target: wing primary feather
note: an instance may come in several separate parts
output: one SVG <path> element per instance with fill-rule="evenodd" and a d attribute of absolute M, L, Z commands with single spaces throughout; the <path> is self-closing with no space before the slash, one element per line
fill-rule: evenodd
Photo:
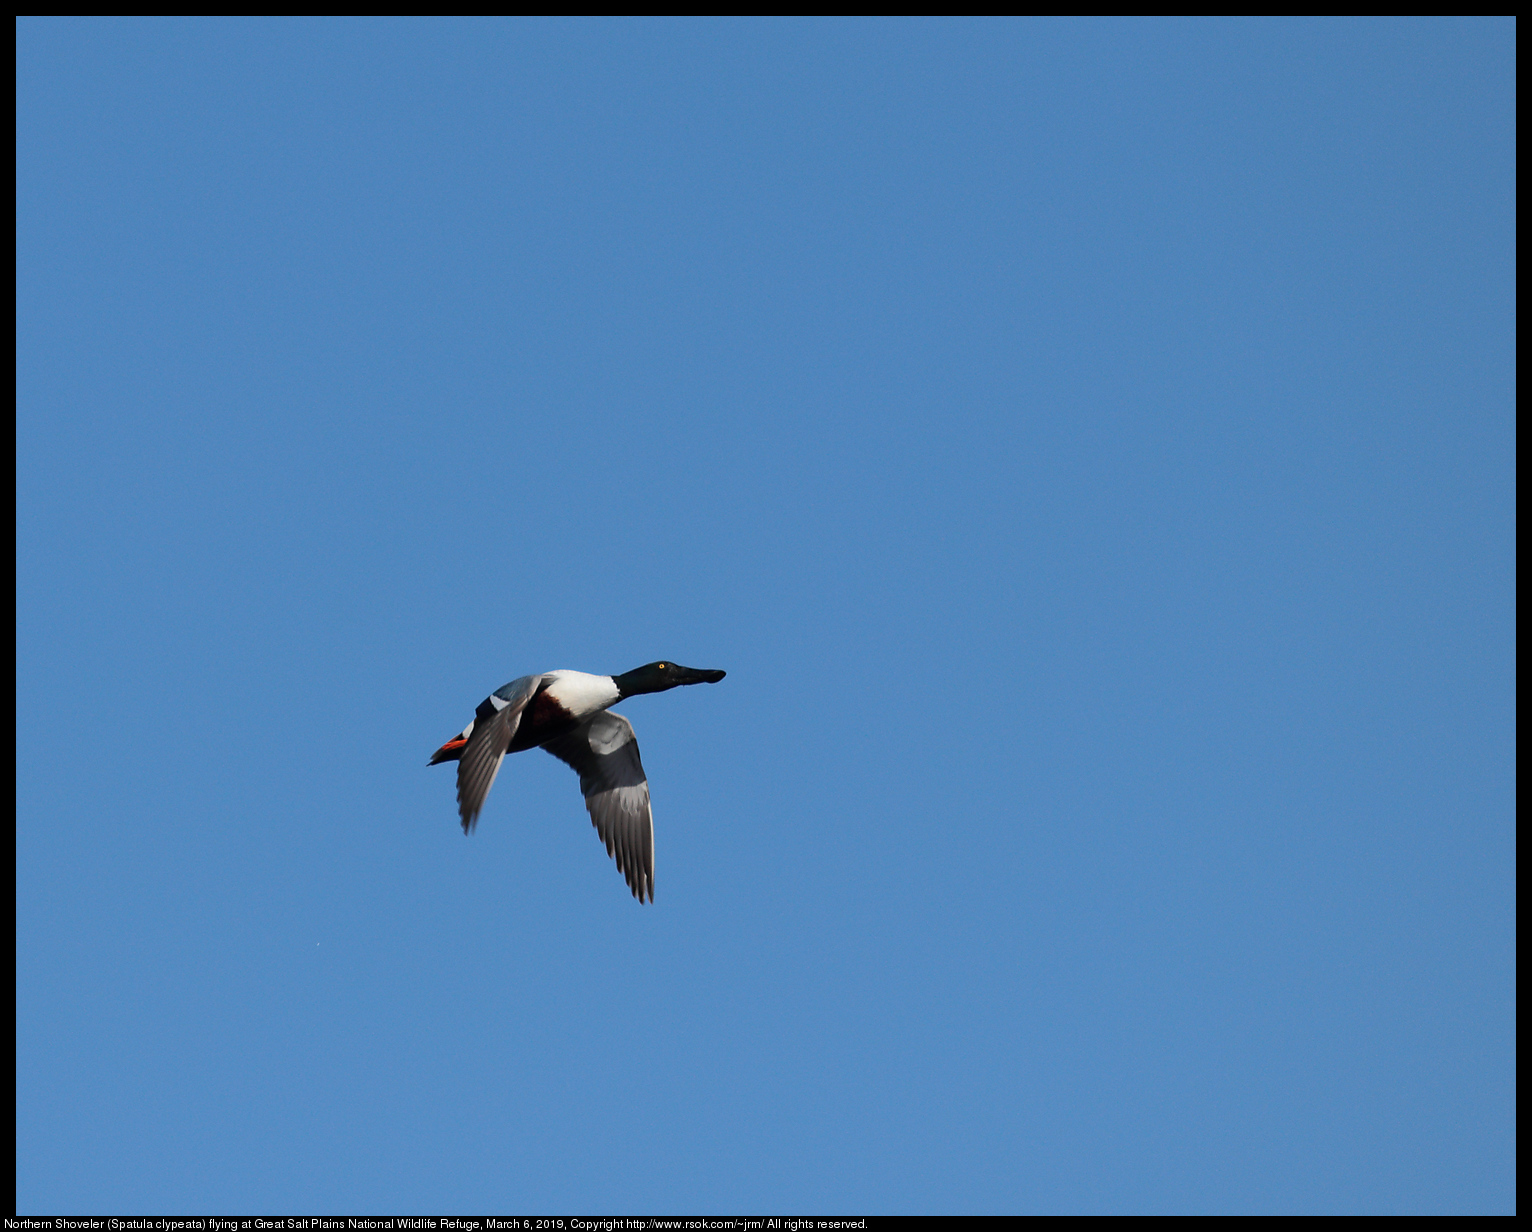
<path fill-rule="evenodd" d="M 647 886 L 649 902 L 653 903 L 654 883 L 654 853 L 652 811 L 651 807 L 650 815 L 642 819 L 640 823 L 643 828 L 641 834 L 644 852 L 644 873 Z"/>

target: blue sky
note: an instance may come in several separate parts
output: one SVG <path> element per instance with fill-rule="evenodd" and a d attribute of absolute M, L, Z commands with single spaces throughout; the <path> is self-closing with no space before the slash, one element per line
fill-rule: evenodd
<path fill-rule="evenodd" d="M 1233 22 L 23 21 L 18 28 L 17 1207 L 24 1212 L 1512 1212 L 1514 1208 L 1514 25 L 1510 20 Z M 507 761 L 472 839 L 458 831 L 451 770 L 424 763 L 492 688 L 529 671 L 620 672 L 660 657 L 729 671 L 724 683 L 627 701 L 656 799 L 656 903 L 638 907 L 596 840 L 569 769 L 537 751 Z"/>

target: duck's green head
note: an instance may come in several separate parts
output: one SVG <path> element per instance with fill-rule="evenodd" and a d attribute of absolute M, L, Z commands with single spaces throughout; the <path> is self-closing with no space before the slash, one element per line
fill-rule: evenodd
<path fill-rule="evenodd" d="M 703 683 L 715 683 L 723 679 L 726 674 L 723 670 L 686 668 L 671 661 L 658 661 L 612 678 L 623 698 L 637 694 L 660 692 L 679 686 Z"/>

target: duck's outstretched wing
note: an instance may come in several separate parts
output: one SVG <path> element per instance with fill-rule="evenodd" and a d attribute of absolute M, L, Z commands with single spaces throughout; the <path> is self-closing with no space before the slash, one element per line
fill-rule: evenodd
<path fill-rule="evenodd" d="M 580 774 L 580 785 L 593 823 L 636 898 L 653 902 L 654 860 L 652 817 L 649 790 L 632 726 L 624 716 L 601 710 L 565 736 L 546 742 L 542 747 L 575 769 Z"/>
<path fill-rule="evenodd" d="M 457 797 L 464 834 L 472 831 L 510 743 L 519 725 L 521 714 L 543 680 L 541 674 L 521 678 L 504 686 L 482 702 L 477 709 L 471 733 L 461 755 L 457 779 Z"/>

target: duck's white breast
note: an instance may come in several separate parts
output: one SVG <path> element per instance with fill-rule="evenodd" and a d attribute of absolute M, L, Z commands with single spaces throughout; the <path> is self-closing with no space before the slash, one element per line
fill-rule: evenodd
<path fill-rule="evenodd" d="M 543 673 L 551 682 L 546 690 L 549 696 L 574 717 L 581 719 L 608 707 L 618 700 L 619 692 L 611 677 L 594 675 L 566 669 Z"/>

